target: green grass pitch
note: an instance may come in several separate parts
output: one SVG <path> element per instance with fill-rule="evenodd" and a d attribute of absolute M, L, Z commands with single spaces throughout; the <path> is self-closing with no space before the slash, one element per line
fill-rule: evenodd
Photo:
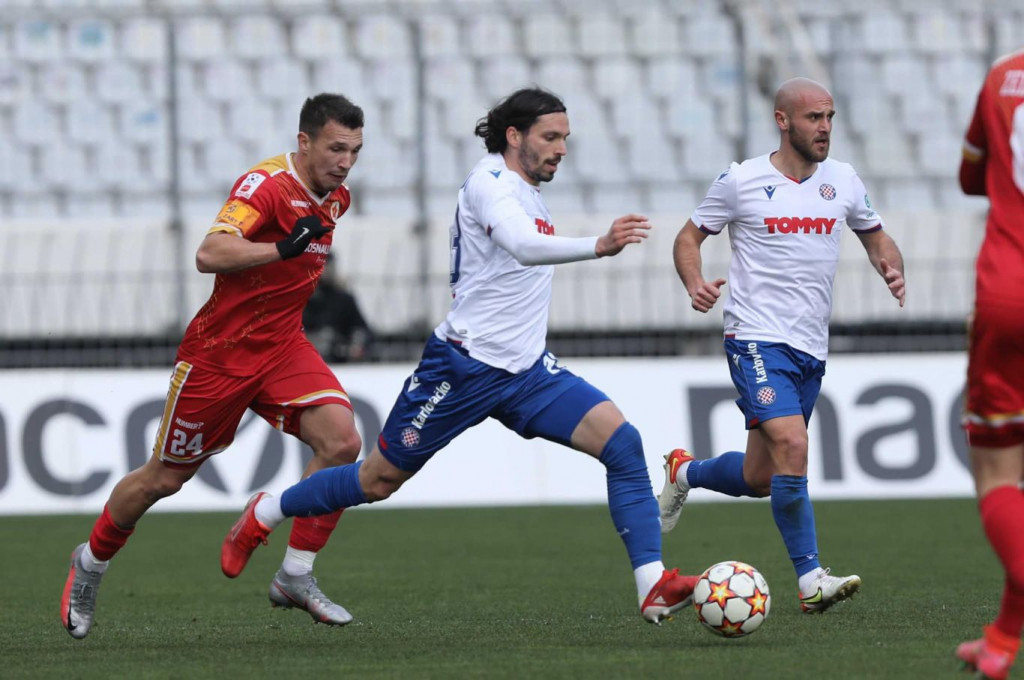
<path fill-rule="evenodd" d="M 773 598 L 771 615 L 761 629 L 747 638 L 726 641 L 705 631 L 690 608 L 658 628 L 638 616 L 631 570 L 604 507 L 568 507 L 349 511 L 315 565 L 322 589 L 353 612 L 356 622 L 341 629 L 314 625 L 306 613 L 271 609 L 265 592 L 286 545 L 287 525 L 280 528 L 236 581 L 219 572 L 219 544 L 234 514 L 153 514 L 146 517 L 104 578 L 94 630 L 83 642 L 71 639 L 59 624 L 59 603 L 71 549 L 88 535 L 93 516 L 0 517 L 4 595 L 0 603 L 0 677 L 79 678 L 609 678 L 960 678 L 952 653 L 955 643 L 974 636 L 994 617 L 1003 577 L 983 536 L 973 500 L 817 502 L 816 511 L 822 562 L 841 574 L 859 572 L 865 584 L 856 598 L 816 617 L 800 614 L 793 574 L 766 502 L 688 504 L 678 528 L 663 541 L 666 564 L 694 574 L 723 558 L 752 562 L 767 577 Z"/>

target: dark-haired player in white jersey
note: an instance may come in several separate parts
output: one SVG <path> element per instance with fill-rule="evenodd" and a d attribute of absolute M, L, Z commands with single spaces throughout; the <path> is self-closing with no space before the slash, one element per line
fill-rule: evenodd
<path fill-rule="evenodd" d="M 870 203 L 863 184 L 851 165 L 827 158 L 835 104 L 827 89 L 814 81 L 798 77 L 782 84 L 775 98 L 775 118 L 782 137 L 778 151 L 732 165 L 715 182 L 676 239 L 673 259 L 695 309 L 707 313 L 720 297 L 725 278 L 704 279 L 699 248 L 705 239 L 728 227 L 733 253 L 729 274 L 731 292 L 724 309 L 726 353 L 748 432 L 746 452 L 729 452 L 707 460 L 697 460 L 680 448 L 666 456 L 666 483 L 659 499 L 664 532 L 674 528 L 690 488 L 707 488 L 734 496 L 771 496 L 772 513 L 797 573 L 801 605 L 804 612 L 820 612 L 855 593 L 862 583 L 858 576 L 835 577 L 819 565 L 814 515 L 807 487 L 807 426 L 825 371 L 833 287 L 843 230 L 848 227 L 860 238 L 870 260 L 902 307 L 905 299 L 902 256 Z"/>
<path fill-rule="evenodd" d="M 459 192 L 455 219 L 451 229 L 451 310 L 427 341 L 420 363 L 401 391 L 368 459 L 311 477 L 275 498 L 263 493 L 254 496 L 224 543 L 222 559 L 241 568 L 257 546 L 284 517 L 318 515 L 387 498 L 460 433 L 490 417 L 526 438 L 542 437 L 587 453 L 606 467 L 609 506 L 614 526 L 625 546 L 633 569 L 641 616 L 656 624 L 691 601 L 696 578 L 663 568 L 659 512 L 649 478 L 640 434 L 605 394 L 568 370 L 545 347 L 553 265 L 617 255 L 626 245 L 641 242 L 650 226 L 645 217 L 631 214 L 617 218 L 601 237 L 574 238 L 558 236 L 541 194 L 541 184 L 552 180 L 566 151 L 569 123 L 564 104 L 554 94 L 538 88 L 520 89 L 494 107 L 475 129 L 490 152 L 475 165 Z"/>

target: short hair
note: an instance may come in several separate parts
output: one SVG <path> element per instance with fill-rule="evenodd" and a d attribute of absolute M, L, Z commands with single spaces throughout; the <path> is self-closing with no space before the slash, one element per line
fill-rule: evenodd
<path fill-rule="evenodd" d="M 361 129 L 364 125 L 364 117 L 363 110 L 343 95 L 327 93 L 322 93 L 306 99 L 301 109 L 299 121 L 299 131 L 305 133 L 311 138 L 315 138 L 330 119 L 350 129 Z"/>
<path fill-rule="evenodd" d="M 567 112 L 563 102 L 557 95 L 538 87 L 520 89 L 510 95 L 491 108 L 486 117 L 480 119 L 475 126 L 475 135 L 482 138 L 489 153 L 503 153 L 508 145 L 506 130 L 511 126 L 524 133 L 532 126 L 539 117 L 553 113 Z"/>

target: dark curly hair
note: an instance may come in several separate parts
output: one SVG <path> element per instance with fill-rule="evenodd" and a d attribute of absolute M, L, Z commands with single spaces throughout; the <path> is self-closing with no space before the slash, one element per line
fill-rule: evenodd
<path fill-rule="evenodd" d="M 506 131 L 511 126 L 524 133 L 530 128 L 539 117 L 552 113 L 567 112 L 563 102 L 557 95 L 538 87 L 519 89 L 491 108 L 486 117 L 479 119 L 475 128 L 475 135 L 482 138 L 489 153 L 503 153 L 508 146 Z"/>

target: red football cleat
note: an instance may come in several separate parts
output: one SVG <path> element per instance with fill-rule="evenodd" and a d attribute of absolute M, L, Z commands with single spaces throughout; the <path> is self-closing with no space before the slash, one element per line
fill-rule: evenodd
<path fill-rule="evenodd" d="M 665 570 L 661 578 L 651 589 L 641 606 L 641 614 L 646 621 L 657 624 L 692 602 L 692 594 L 699 577 L 679 575 L 679 569 Z"/>
<path fill-rule="evenodd" d="M 962 643 L 956 648 L 956 656 L 962 663 L 964 670 L 978 671 L 978 677 L 990 680 L 1005 680 L 1008 676 L 1018 650 L 1020 646 L 1020 640 L 1006 635 L 992 626 L 985 626 L 983 638 Z"/>
<path fill-rule="evenodd" d="M 266 545 L 268 541 L 267 536 L 271 533 L 272 529 L 259 522 L 255 515 L 255 507 L 259 500 L 269 495 L 265 492 L 258 492 L 249 499 L 240 518 L 235 523 L 223 541 L 221 555 L 221 567 L 224 574 L 230 578 L 235 578 L 243 571 L 253 552 L 260 543 Z"/>

